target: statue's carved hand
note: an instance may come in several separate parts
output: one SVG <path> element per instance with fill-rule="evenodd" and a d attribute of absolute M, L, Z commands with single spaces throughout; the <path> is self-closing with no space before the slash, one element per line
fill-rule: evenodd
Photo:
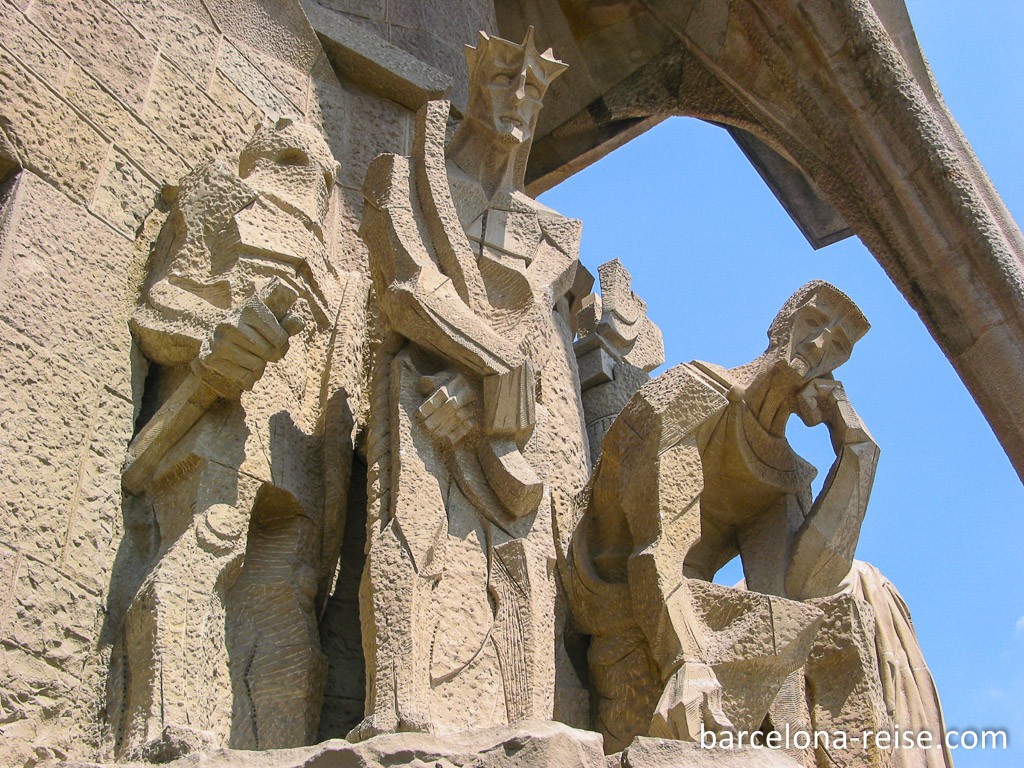
<path fill-rule="evenodd" d="M 419 414 L 427 430 L 436 438 L 454 445 L 479 428 L 476 413 L 476 394 L 465 377 L 460 373 L 440 383 L 437 377 L 423 377 L 420 382 L 420 389 L 424 394 L 431 393 L 425 402 L 419 407 Z"/>
<path fill-rule="evenodd" d="M 224 397 L 238 397 L 243 390 L 250 390 L 262 376 L 268 363 L 277 361 L 284 357 L 289 347 L 289 337 L 302 329 L 304 323 L 296 313 L 283 310 L 273 311 L 270 306 L 282 300 L 276 293 L 291 292 L 291 297 L 284 299 L 289 306 L 295 301 L 294 293 L 279 283 L 270 296 L 253 295 L 238 309 L 225 316 L 204 344 L 192 368 L 200 378 Z"/>
<path fill-rule="evenodd" d="M 837 452 L 845 445 L 856 443 L 874 442 L 849 400 L 841 382 L 830 378 L 817 378 L 808 383 L 798 395 L 797 413 L 807 426 L 813 426 L 824 423 L 828 428 L 833 444 Z"/>
<path fill-rule="evenodd" d="M 797 396 L 797 413 L 805 424 L 809 427 L 824 423 L 828 424 L 835 413 L 837 398 L 846 398 L 841 382 L 828 378 L 815 378 L 804 387 Z"/>
<path fill-rule="evenodd" d="M 718 732 L 731 731 L 734 726 L 722 710 L 722 687 L 710 665 L 696 662 L 689 662 L 683 664 L 668 680 L 651 722 L 650 736 L 689 741 L 700 741 L 702 730 Z"/>

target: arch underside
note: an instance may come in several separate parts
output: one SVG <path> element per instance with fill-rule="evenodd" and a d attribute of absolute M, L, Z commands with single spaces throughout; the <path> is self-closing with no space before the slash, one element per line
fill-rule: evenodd
<path fill-rule="evenodd" d="M 1018 473 L 1024 479 L 1024 402 L 1016 394 L 1024 389 L 1024 239 L 940 96 L 919 48 L 903 2 L 858 3 L 829 0 L 728 0 L 714 4 L 685 0 L 608 0 L 596 4 L 571 0 L 497 0 L 498 22 L 502 35 L 518 40 L 528 23 L 537 26 L 540 45 L 553 47 L 571 67 L 553 86 L 534 146 L 527 178 L 533 195 L 546 190 L 669 116 L 690 116 L 726 126 L 813 247 L 822 247 L 852 234 L 858 235 L 920 317 L 977 402 Z"/>

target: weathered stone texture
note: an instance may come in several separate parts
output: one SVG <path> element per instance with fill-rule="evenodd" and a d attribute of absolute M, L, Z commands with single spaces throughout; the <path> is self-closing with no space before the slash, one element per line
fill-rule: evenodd
<path fill-rule="evenodd" d="M 28 16 L 43 32 L 104 83 L 130 107 L 137 108 L 145 95 L 150 72 L 157 53 L 157 46 L 132 25 L 131 21 L 120 13 L 116 5 L 103 1 L 86 4 L 71 3 L 67 0 L 40 0 L 29 5 Z"/>
<path fill-rule="evenodd" d="M 524 721 L 513 726 L 467 732 L 442 738 L 425 734 L 402 733 L 380 736 L 358 744 L 351 744 L 340 739 L 301 749 L 273 752 L 207 751 L 199 757 L 192 756 L 170 763 L 168 768 L 189 768 L 197 764 L 210 768 L 239 768 L 256 765 L 266 768 L 346 768 L 353 765 L 362 768 L 426 768 L 534 768 L 538 766 L 576 768 L 798 768 L 801 764 L 781 751 L 746 747 L 725 751 L 706 750 L 693 743 L 642 737 L 621 752 L 605 756 L 597 734 L 550 722 Z M 103 768 L 97 764 L 74 763 L 68 768 Z"/>
<path fill-rule="evenodd" d="M 144 124 L 139 116 L 131 111 L 106 90 L 100 83 L 76 63 L 72 62 L 69 67 L 61 93 L 73 107 L 77 110 L 109 140 L 115 142 L 120 150 L 136 164 L 154 182 L 160 184 L 171 183 L 187 170 L 185 164 L 156 133 Z M 133 226 L 125 232 L 132 235 L 137 227 Z M 146 208 L 151 207 L 153 200 L 149 199 Z"/>
<path fill-rule="evenodd" d="M 497 0 L 499 26 L 505 37 L 521 36 L 527 24 L 537 24 L 541 41 L 554 46 L 572 67 L 552 94 L 554 105 L 541 122 L 530 172 L 531 191 L 540 192 L 603 156 L 651 125 L 671 115 L 692 116 L 741 129 L 758 148 L 752 160 L 805 232 L 809 229 L 800 197 L 811 199 L 810 210 L 833 209 L 831 231 L 808 236 L 818 247 L 834 237 L 858 234 L 921 318 L 976 400 L 1020 475 L 1024 479 L 1024 401 L 1014 395 L 1024 387 L 1020 361 L 1024 355 L 1024 239 L 943 101 L 916 40 L 905 3 L 877 0 L 852 3 L 806 0 L 766 4 L 735 0 L 611 0 L 599 4 L 558 0 Z M 772 170 L 784 167 L 787 180 Z"/>
<path fill-rule="evenodd" d="M 193 16 L 169 7 L 167 11 L 166 20 L 161 29 L 160 44 L 161 56 L 174 63 L 189 80 L 201 86 L 208 84 L 213 71 L 217 64 L 217 55 L 221 37 L 211 23 L 200 22 Z"/>
<path fill-rule="evenodd" d="M 90 213 L 69 203 L 65 196 L 31 174 L 26 174 L 15 196 L 13 218 L 5 235 L 3 271 L 0 277 L 5 289 L 0 297 L 0 314 L 10 325 L 88 375 L 108 384 L 128 398 L 131 393 L 128 377 L 130 342 L 126 327 L 130 297 L 128 278 L 132 243 Z"/>
<path fill-rule="evenodd" d="M 838 183 L 828 189 L 848 214 L 908 219 L 873 233 L 876 253 L 898 252 L 943 212 L 964 213 L 954 188 L 932 183 L 946 163 L 920 149 L 920 128 L 898 116 L 916 104 L 863 87 L 879 51 L 839 46 L 846 37 L 870 36 L 822 1 L 803 0 L 809 34 L 830 59 L 832 83 L 818 94 L 803 37 L 786 62 L 776 47 L 793 37 L 781 2 L 763 20 L 777 27 L 760 47 L 742 3 L 406 0 L 0 0 L 0 476 L 9 478 L 0 507 L 0 764 L 31 766 L 47 758 L 107 759 L 116 740 L 156 759 L 218 739 L 246 746 L 293 745 L 321 738 L 371 734 L 396 728 L 450 731 L 541 716 L 586 723 L 588 697 L 565 652 L 566 607 L 558 580 L 584 488 L 604 434 L 662 356 L 661 342 L 621 264 L 603 266 L 601 298 L 575 270 L 580 227 L 523 194 L 523 171 L 536 125 L 544 168 L 566 174 L 673 110 L 722 115 L 749 126 L 755 113 L 787 127 L 780 145 L 806 134 L 834 143 L 849 166 L 886 165 L 888 175 L 858 174 L 849 200 Z M 910 622 L 894 589 L 861 569 L 861 593 L 813 607 L 843 574 L 804 578 L 792 594 L 756 575 L 748 586 L 789 600 L 704 584 L 727 551 L 665 600 L 642 577 L 615 570 L 630 556 L 620 546 L 703 493 L 701 455 L 693 441 L 638 458 L 613 441 L 594 484 L 594 510 L 609 502 L 608 476 L 625 463 L 639 500 L 624 531 L 612 530 L 598 570 L 613 594 L 592 613 L 591 684 L 624 700 L 599 712 L 626 722 L 614 744 L 550 721 L 454 735 L 396 734 L 260 756 L 207 751 L 207 764 L 525 766 L 794 765 L 780 753 L 708 755 L 691 745 L 621 734 L 695 735 L 687 704 L 704 703 L 703 718 L 755 727 L 807 693 L 794 679 L 822 611 L 832 611 L 809 674 L 823 686 L 859 674 L 861 696 L 807 714 L 821 722 L 863 724 L 881 707 L 870 665 L 905 636 Z M 131 463 L 172 384 L 198 377 L 224 321 L 245 337 L 241 316 L 268 261 L 282 278 L 310 280 L 304 306 L 271 314 L 287 337 L 255 363 L 254 378 L 202 401 L 202 427 L 170 440 L 161 481 L 132 487 Z M 576 72 L 550 89 L 559 110 L 536 123 L 540 92 L 488 113 L 501 62 L 471 92 L 464 46 L 496 28 L 495 5 L 510 26 L 535 22 L 540 50 L 555 41 Z M 946 345 L 963 371 L 1014 351 L 1018 329 L 977 293 L 948 298 L 948 313 L 976 319 Z M 622 642 L 604 623 L 629 608 L 650 618 L 680 609 L 695 631 L 721 634 L 718 621 L 754 617 L 774 628 L 715 641 L 709 658 L 675 659 L 662 629 L 638 620 Z M 951 254 L 984 250 L 984 237 L 962 232 L 914 263 L 929 301 L 973 274 Z M 525 146 L 503 179 L 479 178 L 481 126 L 493 120 Z M 894 150 L 836 128 L 828 88 L 848 94 L 869 124 L 887 121 Z M 256 130 L 287 112 L 310 142 L 262 147 L 258 174 L 238 156 Z M 207 328 L 159 302 L 181 284 L 194 302 L 232 311 Z M 523 89 L 561 73 L 559 62 L 521 49 Z M 845 482 L 848 519 L 859 525 L 870 454 Z M 981 387 L 1014 413 L 1016 370 L 1003 367 Z M 692 510 L 670 526 L 675 555 L 690 545 L 697 525 Z M 845 537 L 831 553 L 796 551 L 800 571 L 818 574 L 816 557 L 853 557 Z M 929 691 L 930 678 L 915 661 L 888 685 Z M 770 544 L 754 535 L 740 547 L 752 564 L 771 562 Z M 709 61 L 682 67 L 676 34 L 685 36 Z M 900 720 L 933 723 L 939 706 L 927 697 Z M 774 654 L 757 690 L 734 680 Z M 145 301 L 169 323 L 161 329 L 141 322 Z M 385 277 L 389 257 L 407 266 L 412 248 L 413 271 Z M 922 63 L 904 51 L 920 87 L 928 79 Z M 239 262 L 238 283 L 207 302 Z M 738 73 L 731 96 L 713 72 Z M 657 562 L 654 573 L 682 574 L 680 563 Z M 644 392 L 675 391 L 673 373 Z M 374 690 L 365 709 L 364 649 Z M 894 192 L 907 178 L 931 193 Z M 182 246 L 186 233 L 204 240 L 204 251 Z M 248 359 L 236 333 L 235 361 Z M 901 286 L 911 279 L 887 262 Z M 371 272 L 384 309 L 370 295 Z M 359 231 L 375 246 L 374 266 Z"/>
<path fill-rule="evenodd" d="M 0 125 L 15 146 L 25 166 L 64 189 L 77 200 L 91 199 L 107 148 L 107 141 L 65 102 L 7 51 L 0 47 L 0 78 L 6 85 L 0 93 Z"/>
<path fill-rule="evenodd" d="M 159 192 L 200 162 L 232 157 L 269 113 L 321 114 L 315 83 L 332 94 L 345 90 L 330 67 L 312 73 L 321 48 L 296 3 L 215 3 L 216 23 L 202 2 L 186 0 L 77 4 L 47 0 L 32 4 L 2 0 L 0 4 L 0 126 L 3 174 L 26 169 L 5 186 L 0 213 L 0 386 L 3 390 L 0 470 L 15 480 L 5 494 L 0 522 L 0 580 L 6 591 L 0 602 L 0 764 L 19 765 L 49 756 L 90 756 L 99 748 L 103 681 L 106 665 L 99 635 L 116 550 L 123 533 L 120 473 L 141 391 L 126 322 L 139 288 L 140 266 L 147 256 L 132 245 L 143 219 L 159 201 Z M 365 93 L 352 115 L 364 125 L 376 123 L 379 143 L 361 150 L 343 147 L 339 159 L 359 158 L 349 183 L 356 188 L 373 153 L 407 150 L 408 116 Z M 350 283 L 344 299 L 355 325 L 336 349 L 339 380 L 359 412 L 364 368 L 360 317 L 365 308 L 367 286 Z M 332 206 L 329 251 L 339 254 L 338 272 L 365 270 L 365 255 L 355 233 L 362 199 L 352 191 Z M 335 136 L 361 132 L 339 114 Z"/>
<path fill-rule="evenodd" d="M 99 718 L 99 692 L 106 669 L 96 648 L 103 596 L 110 578 L 110 563 L 120 533 L 118 471 L 124 443 L 131 431 L 131 404 L 4 324 L 0 324 L 0 384 L 5 392 L 22 392 L 19 398 L 6 397 L 0 409 L 0 472 L 20 480 L 4 493 L 0 578 L 4 593 L 0 601 L 0 704 L 4 712 L 0 757 L 6 764 L 19 765 L 30 756 L 86 754 L 95 749 Z"/>

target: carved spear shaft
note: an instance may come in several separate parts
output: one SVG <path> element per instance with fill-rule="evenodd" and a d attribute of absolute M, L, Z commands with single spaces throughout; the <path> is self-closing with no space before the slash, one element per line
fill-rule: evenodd
<path fill-rule="evenodd" d="M 159 463 L 170 449 L 187 433 L 224 393 L 210 384 L 204 375 L 201 360 L 193 360 L 187 376 L 129 444 L 121 484 L 130 494 L 138 494 L 145 490 L 145 485 L 152 477 Z M 270 310 L 278 321 L 282 320 L 298 298 L 295 291 L 277 278 L 270 281 L 248 301 L 259 300 Z M 298 331 L 298 326 L 284 328 L 291 335 Z M 245 307 L 244 303 L 235 314 L 239 316 Z"/>

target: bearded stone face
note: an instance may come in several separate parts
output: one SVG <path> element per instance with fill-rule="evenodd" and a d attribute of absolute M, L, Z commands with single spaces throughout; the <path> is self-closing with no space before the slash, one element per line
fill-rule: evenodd
<path fill-rule="evenodd" d="M 796 309 L 792 316 L 788 342 L 782 352 L 782 358 L 787 366 L 805 381 L 829 374 L 848 360 L 855 342 L 859 335 L 853 325 L 853 307 L 838 297 L 824 292 L 819 292 L 812 295 L 805 304 Z"/>

